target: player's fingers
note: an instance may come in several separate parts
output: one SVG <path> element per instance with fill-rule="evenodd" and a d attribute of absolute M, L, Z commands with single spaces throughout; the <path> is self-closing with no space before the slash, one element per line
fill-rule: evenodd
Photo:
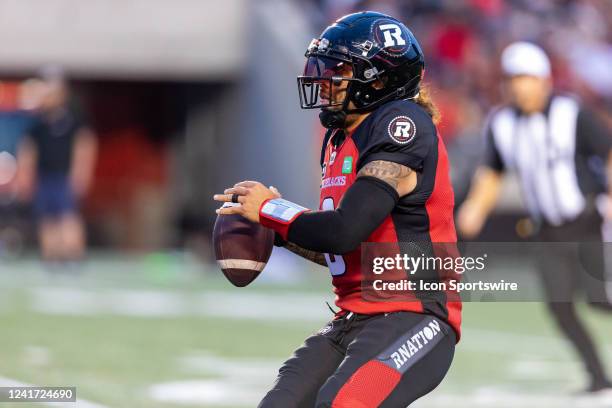
<path fill-rule="evenodd" d="M 272 186 L 270 186 L 269 189 L 275 194 L 279 197 L 282 197 L 281 193 L 280 193 L 276 187 Z"/>
<path fill-rule="evenodd" d="M 215 201 L 224 202 L 231 202 L 231 194 L 215 194 L 214 196 L 213 194 L 213 198 Z"/>
<path fill-rule="evenodd" d="M 224 189 L 224 194 L 233 194 L 244 195 L 248 194 L 248 189 L 245 187 L 232 187 L 234 188 L 229 188 L 225 190 Z"/>
<path fill-rule="evenodd" d="M 215 211 L 217 214 L 221 215 L 242 214 L 243 210 L 242 205 L 235 205 L 229 206 L 225 205 Z"/>
<path fill-rule="evenodd" d="M 245 200 L 244 196 L 240 195 L 236 193 L 233 193 L 229 194 L 215 194 L 212 198 L 216 201 L 230 203 L 243 203 Z"/>
<path fill-rule="evenodd" d="M 238 183 L 237 183 L 233 186 L 236 187 L 245 187 L 250 188 L 262 183 L 260 183 L 255 181 L 243 181 Z"/>

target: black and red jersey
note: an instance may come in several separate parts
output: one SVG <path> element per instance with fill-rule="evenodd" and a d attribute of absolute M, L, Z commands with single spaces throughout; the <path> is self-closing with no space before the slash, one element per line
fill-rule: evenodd
<path fill-rule="evenodd" d="M 366 164 L 375 160 L 391 161 L 407 166 L 417 172 L 417 184 L 412 193 L 400 198 L 396 206 L 379 227 L 368 237 L 367 242 L 395 243 L 406 242 L 456 243 L 456 236 L 453 218 L 454 196 L 449 176 L 449 165 L 445 147 L 429 114 L 416 103 L 404 100 L 390 102 L 375 110 L 350 134 L 345 135 L 338 130 L 328 140 L 324 148 L 320 203 L 320 210 L 333 210 L 338 206 L 348 188 L 355 182 L 359 170 Z M 361 247 L 343 255 L 326 255 L 332 277 L 337 306 L 344 310 L 365 314 L 407 311 L 436 315 L 449 323 L 459 335 L 461 318 L 461 302 L 455 297 L 441 291 L 430 296 L 427 300 L 371 302 L 364 299 L 362 292 L 363 273 L 361 263 Z"/>

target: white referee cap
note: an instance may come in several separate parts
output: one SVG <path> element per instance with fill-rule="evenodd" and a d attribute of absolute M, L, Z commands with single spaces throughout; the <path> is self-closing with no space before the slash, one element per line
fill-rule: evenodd
<path fill-rule="evenodd" d="M 507 76 L 527 75 L 546 78 L 551 76 L 551 68 L 549 59 L 543 49 L 533 43 L 525 42 L 515 42 L 506 47 L 502 53 L 501 58 L 501 63 L 503 71 Z"/>

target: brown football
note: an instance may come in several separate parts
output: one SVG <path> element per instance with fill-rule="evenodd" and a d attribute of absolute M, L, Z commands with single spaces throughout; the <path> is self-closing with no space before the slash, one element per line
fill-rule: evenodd
<path fill-rule="evenodd" d="M 218 215 L 213 229 L 213 243 L 217 262 L 227 279 L 234 285 L 238 287 L 243 287 L 249 284 L 258 276 L 265 266 L 272 252 L 274 241 L 274 232 L 239 215 Z"/>

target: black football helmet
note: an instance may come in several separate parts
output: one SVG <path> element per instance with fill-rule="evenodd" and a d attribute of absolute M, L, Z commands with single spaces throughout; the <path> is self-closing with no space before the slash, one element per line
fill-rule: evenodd
<path fill-rule="evenodd" d="M 326 127 L 339 127 L 348 113 L 354 113 L 370 111 L 391 100 L 414 98 L 418 93 L 424 70 L 424 56 L 421 48 L 413 34 L 404 24 L 392 17 L 380 13 L 367 11 L 344 16 L 325 29 L 319 38 L 312 40 L 305 54 L 307 58 L 303 75 L 297 77 L 301 109 L 322 109 L 321 122 Z M 343 89 L 346 80 L 346 92 L 337 91 L 334 95 L 334 90 Z M 349 66 L 352 71 L 352 76 L 345 76 Z M 340 94 L 345 96 L 336 100 L 331 96 Z"/>

